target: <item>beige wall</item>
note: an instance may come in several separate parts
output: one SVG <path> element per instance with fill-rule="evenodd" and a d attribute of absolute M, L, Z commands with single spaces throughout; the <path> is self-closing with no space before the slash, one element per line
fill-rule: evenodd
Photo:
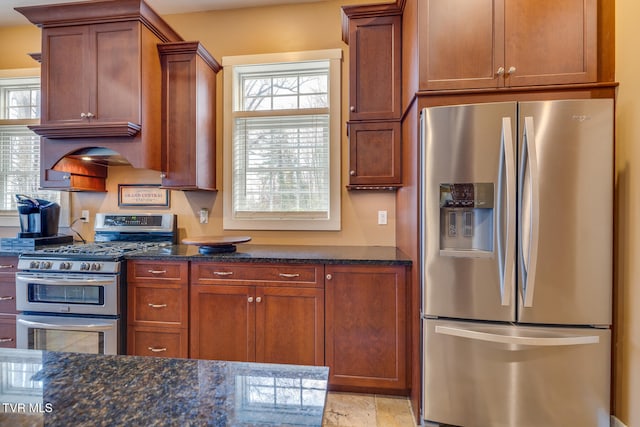
<path fill-rule="evenodd" d="M 343 104 L 342 123 L 347 119 L 348 80 L 347 73 L 348 54 L 347 47 L 341 40 L 341 6 L 345 4 L 372 3 L 377 1 L 352 0 L 348 1 L 332 1 L 250 9 L 171 15 L 165 17 L 171 26 L 186 40 L 199 40 L 220 63 L 222 56 L 318 49 L 340 48 L 344 51 L 343 72 Z M 344 186 L 348 181 L 347 173 L 348 151 L 346 132 L 342 127 L 342 196 L 342 230 L 335 232 L 275 232 L 243 231 L 225 232 L 222 228 L 222 193 L 188 192 L 173 191 L 171 195 L 171 211 L 177 214 L 181 237 L 203 235 L 237 234 L 250 235 L 253 243 L 321 244 L 332 245 L 395 245 L 395 195 L 391 192 L 347 192 Z M 81 209 L 89 209 L 93 215 L 97 211 L 117 210 L 117 183 L 160 183 L 159 173 L 123 167 L 110 167 L 107 193 L 72 193 L 72 218 L 79 217 Z M 26 53 L 40 50 L 39 30 L 29 25 L 0 29 L 0 68 L 22 68 L 35 65 Z M 218 188 L 222 190 L 222 153 L 221 148 L 222 122 L 220 113 L 218 119 L 218 167 L 217 176 Z M 86 224 L 78 223 L 73 227 L 87 238 L 92 239 L 93 222 Z M 199 225 L 198 212 L 203 206 L 211 212 L 209 224 Z M 377 225 L 377 210 L 388 210 L 388 225 Z M 15 230 L 0 230 L 0 235 L 15 235 Z M 221 111 L 221 96 L 218 96 L 218 111 Z M 222 72 L 218 81 L 222 88 Z"/>
<path fill-rule="evenodd" d="M 616 0 L 616 79 L 620 84 L 617 103 L 617 149 L 616 153 L 617 171 L 616 187 L 617 201 L 617 241 L 616 318 L 616 350 L 615 391 L 617 396 L 614 411 L 618 418 L 630 427 L 640 426 L 640 227 L 636 221 L 640 219 L 640 59 L 637 46 L 638 40 L 637 19 L 640 15 L 640 2 L 636 0 Z"/>
<path fill-rule="evenodd" d="M 37 53 L 41 51 L 41 32 L 35 25 L 22 25 L 20 26 L 0 27 L 0 70 L 22 68 L 31 68 L 39 66 L 37 62 L 27 55 L 30 53 Z"/>

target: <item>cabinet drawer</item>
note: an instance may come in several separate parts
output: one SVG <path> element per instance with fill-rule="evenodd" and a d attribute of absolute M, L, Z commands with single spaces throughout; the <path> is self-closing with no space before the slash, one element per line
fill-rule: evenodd
<path fill-rule="evenodd" d="M 150 322 L 167 323 L 174 324 L 171 326 L 187 327 L 187 303 L 188 290 L 187 285 L 170 288 L 166 288 L 154 286 L 135 285 L 129 287 L 129 323 L 133 324 Z"/>
<path fill-rule="evenodd" d="M 13 278 L 17 270 L 17 266 L 18 258 L 16 257 L 8 257 L 0 257 L 0 280 L 4 278 Z"/>
<path fill-rule="evenodd" d="M 136 327 L 130 327 L 128 333 L 128 354 L 142 356 L 169 357 L 185 358 L 188 357 L 188 333 L 186 330 L 172 329 L 163 330 L 159 329 Z"/>
<path fill-rule="evenodd" d="M 0 316 L 0 348 L 16 348 L 16 323 L 15 316 Z"/>
<path fill-rule="evenodd" d="M 0 281 L 0 313 L 17 313 L 16 308 L 16 303 L 15 298 L 16 294 L 15 281 Z"/>
<path fill-rule="evenodd" d="M 187 262 L 148 261 L 128 261 L 127 267 L 128 271 L 128 281 L 162 282 L 165 283 L 170 282 L 187 283 L 188 275 L 188 266 Z"/>
<path fill-rule="evenodd" d="M 318 265 L 275 264 L 271 265 L 267 264 L 215 263 L 192 263 L 192 274 L 194 283 L 203 284 L 211 283 L 246 284 L 253 284 L 260 282 L 276 285 L 281 284 L 287 286 L 295 285 L 299 286 L 318 287 L 323 285 L 322 275 L 324 266 Z"/>

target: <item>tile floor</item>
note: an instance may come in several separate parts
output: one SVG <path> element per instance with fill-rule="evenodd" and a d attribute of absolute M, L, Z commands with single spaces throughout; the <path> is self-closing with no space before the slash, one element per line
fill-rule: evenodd
<path fill-rule="evenodd" d="M 416 425 L 408 398 L 367 394 L 360 394 L 329 392 L 325 409 L 323 427 L 403 427 L 416 426 Z"/>

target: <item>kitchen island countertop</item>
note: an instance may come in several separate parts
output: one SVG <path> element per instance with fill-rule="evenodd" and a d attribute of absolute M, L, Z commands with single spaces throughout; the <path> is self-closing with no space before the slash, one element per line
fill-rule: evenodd
<path fill-rule="evenodd" d="M 328 368 L 322 367 L 127 356 L 81 354 L 8 349 L 0 349 L 0 371 L 3 387 L 0 391 L 0 425 L 57 426 L 109 426 L 113 425 L 176 426 L 266 426 L 279 425 L 302 426 L 321 426 L 326 396 Z"/>

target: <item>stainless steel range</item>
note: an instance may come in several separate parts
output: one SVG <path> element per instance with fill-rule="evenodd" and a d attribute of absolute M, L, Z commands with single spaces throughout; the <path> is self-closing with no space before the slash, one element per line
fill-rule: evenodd
<path fill-rule="evenodd" d="M 95 243 L 78 244 L 50 247 L 22 254 L 19 259 L 16 277 L 16 303 L 19 314 L 17 318 L 17 348 L 109 354 L 125 354 L 126 300 L 126 269 L 125 254 L 134 251 L 142 251 L 175 243 L 177 237 L 175 216 L 171 214 L 106 214 L 100 213 L 96 215 Z"/>

